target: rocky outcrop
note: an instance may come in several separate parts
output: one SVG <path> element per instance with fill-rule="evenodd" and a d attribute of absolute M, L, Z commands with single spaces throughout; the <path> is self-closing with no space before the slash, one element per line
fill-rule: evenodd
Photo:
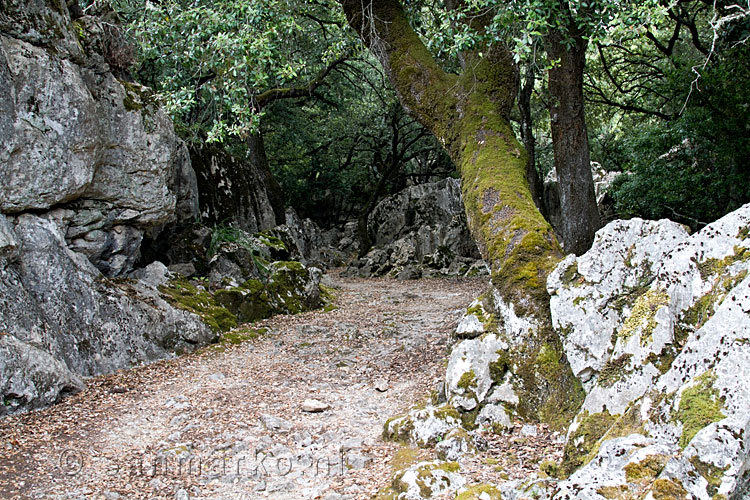
<path fill-rule="evenodd" d="M 166 281 L 166 267 L 160 277 L 152 278 L 150 282 L 127 279 L 108 280 L 84 255 L 69 249 L 58 224 L 38 216 L 25 214 L 16 216 L 0 216 L 5 236 L 0 258 L 0 392 L 3 398 L 0 413 L 40 407 L 54 402 L 61 394 L 82 388 L 81 376 L 93 375 L 131 366 L 136 363 L 167 357 L 176 353 L 189 351 L 214 339 L 215 334 L 193 314 L 173 308 L 161 296 L 156 287 Z"/>
<path fill-rule="evenodd" d="M 223 150 L 213 146 L 206 145 L 190 148 L 190 158 L 199 181 L 198 186 L 201 203 L 201 221 L 208 226 L 230 224 L 249 233 L 253 233 L 269 229 L 285 222 L 284 201 L 278 185 L 272 176 L 265 161 L 255 157 L 245 158 L 238 158 Z"/>
<path fill-rule="evenodd" d="M 495 486 L 504 498 L 592 499 L 643 498 L 745 499 L 750 488 L 750 456 L 746 438 L 750 423 L 750 390 L 747 382 L 750 354 L 750 204 L 690 235 L 684 227 L 671 221 L 614 221 L 598 232 L 591 251 L 579 257 L 571 255 L 558 264 L 547 280 L 553 325 L 562 342 L 560 350 L 542 347 L 536 371 L 547 369 L 562 375 L 563 360 L 581 382 L 580 391 L 560 393 L 559 413 L 579 408 L 567 431 L 563 461 L 556 468 L 557 479 L 541 473 Z M 386 424 L 386 435 L 419 445 L 439 447 L 440 438 L 461 421 L 463 425 L 504 427 L 518 417 L 525 398 L 523 377 L 533 378 L 534 372 L 524 371 L 513 347 L 515 337 L 507 335 L 508 330 L 524 331 L 521 321 L 484 299 L 473 302 L 455 333 L 461 341 L 453 348 L 444 385 L 446 404 L 413 411 Z M 437 414 L 451 416 L 436 423 Z M 430 428 L 432 441 L 422 438 Z"/>
<path fill-rule="evenodd" d="M 0 413 L 41 407 L 82 386 L 81 377 L 102 373 L 195 349 L 216 337 L 197 315 L 172 307 L 157 288 L 169 279 L 164 265 L 155 264 L 128 277 L 139 258 L 142 239 L 161 230 L 165 225 L 198 217 L 196 178 L 185 146 L 176 136 L 171 122 L 147 88 L 124 80 L 129 50 L 116 28 L 87 15 L 72 22 L 65 3 L 50 0 L 12 1 L 3 2 L 0 19 L 0 241 Z"/>
<path fill-rule="evenodd" d="M 0 115 L 0 182 L 4 195 L 0 202 L 0 212 L 11 214 L 33 211 L 43 212 L 60 227 L 69 245 L 85 255 L 107 276 L 118 276 L 127 273 L 135 262 L 143 235 L 175 219 L 178 194 L 181 201 L 178 216 L 186 218 L 197 216 L 197 200 L 194 195 L 195 179 L 190 169 L 184 145 L 175 135 L 171 122 L 152 97 L 149 89 L 136 84 L 117 80 L 100 54 L 92 51 L 97 45 L 88 40 L 98 38 L 102 29 L 94 18 L 85 17 L 71 25 L 65 8 L 42 2 L 33 2 L 15 18 L 4 18 L 4 30 L 0 38 L 0 101 L 3 111 Z"/>
<path fill-rule="evenodd" d="M 440 275 L 477 275 L 489 272 L 481 260 L 477 246 L 470 234 L 466 222 L 459 181 L 455 179 L 446 179 L 438 182 L 414 186 L 381 201 L 370 215 L 368 222 L 368 230 L 374 245 L 368 254 L 354 262 L 345 273 L 349 275 L 372 276 L 389 275 L 403 279 Z"/>
<path fill-rule="evenodd" d="M 582 409 L 569 430 L 564 466 L 574 475 L 559 484 L 558 498 L 602 498 L 602 491 L 625 490 L 658 496 L 668 490 L 699 499 L 740 498 L 750 485 L 747 466 L 750 460 L 744 436 L 750 424 L 746 409 L 750 403 L 746 374 L 748 368 L 750 329 L 750 238 L 750 204 L 691 235 L 673 222 L 616 221 L 599 231 L 593 248 L 579 259 L 568 257 L 549 278 L 548 287 L 553 295 L 552 310 L 556 325 L 565 335 L 566 353 L 578 373 L 585 379 L 586 396 Z M 591 342 L 591 325 L 597 324 L 597 315 L 603 315 L 597 342 Z M 584 313 L 593 323 L 582 321 Z"/>

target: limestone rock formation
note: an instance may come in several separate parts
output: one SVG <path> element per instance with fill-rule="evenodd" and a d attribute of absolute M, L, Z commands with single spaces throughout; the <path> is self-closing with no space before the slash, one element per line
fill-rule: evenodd
<path fill-rule="evenodd" d="M 214 339 L 216 335 L 195 315 L 171 306 L 157 289 L 167 278 L 166 269 L 157 265 L 133 274 L 147 279 L 127 278 L 140 255 L 142 238 L 161 230 L 164 225 L 198 217 L 196 180 L 185 145 L 176 136 L 171 122 L 147 88 L 125 81 L 128 47 L 122 45 L 116 28 L 88 15 L 72 21 L 65 3 L 51 0 L 8 1 L 0 9 L 0 282 L 0 414 L 35 408 L 55 402 L 61 395 L 82 388 L 82 378 L 191 350 Z"/>
<path fill-rule="evenodd" d="M 58 225 L 39 216 L 24 214 L 16 216 L 1 216 L 5 231 L 12 239 L 6 242 L 0 260 L 0 352 L 0 391 L 4 404 L 0 406 L 0 413 L 40 407 L 55 402 L 59 394 L 82 388 L 80 375 L 89 376 L 131 366 L 136 363 L 167 357 L 210 342 L 216 335 L 194 315 L 171 307 L 161 296 L 154 284 L 128 279 L 111 280 L 103 276 L 84 255 L 69 249 Z"/>
<path fill-rule="evenodd" d="M 568 429 L 563 460 L 557 478 L 536 475 L 496 485 L 503 498 L 593 499 L 642 498 L 746 499 L 750 490 L 750 457 L 746 437 L 750 424 L 750 388 L 747 377 L 750 347 L 750 203 L 690 236 L 684 226 L 668 221 L 614 221 L 598 232 L 591 251 L 579 257 L 567 256 L 547 278 L 553 324 L 562 341 L 562 355 L 550 349 L 535 369 L 554 368 L 554 360 L 566 360 L 581 383 L 581 394 L 563 394 L 560 409 L 580 397 L 580 409 Z M 427 429 L 436 429 L 438 437 L 447 434 L 447 421 L 436 427 L 434 414 L 455 415 L 452 422 L 507 426 L 523 404 L 523 376 L 534 377 L 521 369 L 513 349 L 514 337 L 507 330 L 524 331 L 519 319 L 483 298 L 472 303 L 457 330 L 458 343 L 453 349 L 446 374 L 445 390 L 448 404 L 413 411 L 386 424 L 386 434 L 422 446 L 436 445 L 418 437 Z"/>
<path fill-rule="evenodd" d="M 434 275 L 447 275 L 486 274 L 487 270 L 481 261 L 479 251 L 469 232 L 464 211 L 459 181 L 455 179 L 446 179 L 440 182 L 412 186 L 381 201 L 369 216 L 368 227 L 374 246 L 369 253 L 352 264 L 347 271 L 348 275 L 371 276 L 380 276 L 388 274 L 405 279 Z"/>
<path fill-rule="evenodd" d="M 181 197 L 179 216 L 186 218 L 197 216 L 197 200 L 194 195 L 195 183 L 182 142 L 175 135 L 171 122 L 152 97 L 149 89 L 133 83 L 117 80 L 101 56 L 89 44 L 77 43 L 77 37 L 94 40 L 102 28 L 95 18 L 86 17 L 75 22 L 76 35 L 65 10 L 37 0 L 3 22 L 4 29 L 0 37 L 0 103 L 3 111 L 0 115 L 0 182 L 4 195 L 0 201 L 2 213 L 44 212 L 60 226 L 69 245 L 84 254 L 107 276 L 122 276 L 133 267 L 143 235 L 174 219 L 178 193 Z"/>

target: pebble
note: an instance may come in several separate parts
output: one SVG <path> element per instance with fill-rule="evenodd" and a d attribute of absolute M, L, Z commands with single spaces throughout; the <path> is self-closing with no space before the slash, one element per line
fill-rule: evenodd
<path fill-rule="evenodd" d="M 521 433 L 523 436 L 532 437 L 536 437 L 538 433 L 537 427 L 533 425 L 529 424 L 527 424 L 522 426 Z"/>
<path fill-rule="evenodd" d="M 314 413 L 318 413 L 323 412 L 329 409 L 330 405 L 318 400 L 314 399 L 307 399 L 302 402 L 301 408 L 303 412 Z"/>
<path fill-rule="evenodd" d="M 260 417 L 261 422 L 266 429 L 272 432 L 283 433 L 288 433 L 292 429 L 293 425 L 292 423 L 288 421 L 278 417 L 268 414 L 262 414 Z"/>
<path fill-rule="evenodd" d="M 376 381 L 374 385 L 375 389 L 379 392 L 386 392 L 389 388 L 389 384 L 387 380 L 383 379 L 380 379 Z"/>

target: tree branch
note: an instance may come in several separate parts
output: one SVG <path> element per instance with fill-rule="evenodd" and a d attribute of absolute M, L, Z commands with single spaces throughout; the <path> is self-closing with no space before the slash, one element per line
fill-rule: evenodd
<path fill-rule="evenodd" d="M 258 109 L 260 109 L 272 102 L 279 99 L 285 99 L 305 97 L 309 97 L 314 95 L 314 91 L 322 84 L 328 75 L 334 68 L 348 59 L 349 55 L 345 54 L 332 62 L 324 69 L 312 80 L 302 87 L 282 88 L 277 88 L 268 90 L 255 97 L 254 102 Z"/>

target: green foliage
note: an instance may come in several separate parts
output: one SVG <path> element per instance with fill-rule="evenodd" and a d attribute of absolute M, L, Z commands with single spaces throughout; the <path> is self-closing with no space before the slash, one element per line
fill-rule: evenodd
<path fill-rule="evenodd" d="M 721 56 L 715 64 L 701 72 L 700 85 L 693 94 L 683 114 L 677 119 L 667 123 L 653 121 L 634 130 L 631 136 L 621 141 L 631 156 L 625 167 L 633 173 L 620 178 L 613 188 L 617 211 L 621 214 L 655 219 L 667 217 L 689 225 L 697 229 L 750 201 L 750 173 L 745 162 L 750 155 L 750 126 L 746 111 L 750 103 L 742 82 L 750 79 L 750 47 L 742 45 L 730 50 Z M 683 74 L 684 90 L 690 89 L 690 84 Z"/>
<path fill-rule="evenodd" d="M 309 217 L 320 222 L 341 222 L 347 218 L 355 217 L 365 210 L 373 197 L 378 199 L 403 189 L 406 185 L 433 181 L 455 174 L 455 167 L 435 138 L 401 108 L 395 93 L 374 58 L 363 55 L 338 67 L 328 78 L 323 100 L 311 100 L 303 102 L 278 101 L 264 119 L 263 130 L 272 172 L 283 187 L 287 200 L 302 217 Z"/>
<path fill-rule="evenodd" d="M 159 92 L 183 136 L 190 141 L 222 141 L 230 137 L 243 138 L 257 130 L 261 109 L 255 98 L 266 90 L 304 84 L 314 79 L 320 70 L 347 51 L 353 37 L 339 27 L 343 25 L 343 15 L 334 3 L 309 0 L 198 0 L 191 2 L 172 0 L 153 2 L 142 0 L 118 0 L 111 3 L 126 22 L 130 33 L 137 41 L 140 51 L 139 78 Z"/>

